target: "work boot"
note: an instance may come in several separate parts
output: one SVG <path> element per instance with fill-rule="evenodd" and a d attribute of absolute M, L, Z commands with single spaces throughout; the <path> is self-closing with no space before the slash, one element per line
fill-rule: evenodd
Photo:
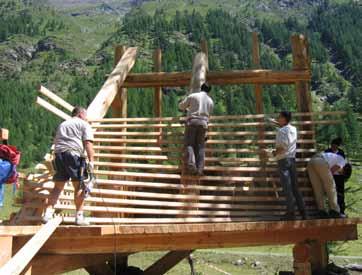
<path fill-rule="evenodd" d="M 55 213 L 54 209 L 50 208 L 47 208 L 45 211 L 44 215 L 42 217 L 41 221 L 44 225 L 45 224 L 51 220 L 52 218 L 53 220 L 54 215 L 54 211 Z"/>
<path fill-rule="evenodd" d="M 197 174 L 197 176 L 201 176 L 199 177 L 204 176 L 204 173 L 202 169 L 198 169 Z"/>
<path fill-rule="evenodd" d="M 296 217 L 294 213 L 286 213 L 286 214 L 282 216 L 280 220 L 283 221 L 293 221 L 297 218 Z"/>
<path fill-rule="evenodd" d="M 188 165 L 187 169 L 189 174 L 192 175 L 197 175 L 198 172 L 196 167 L 193 165 Z"/>
<path fill-rule="evenodd" d="M 329 217 L 333 219 L 333 218 L 335 219 L 339 218 L 343 218 L 343 216 L 338 212 L 334 210 L 330 210 L 329 213 Z"/>
<path fill-rule="evenodd" d="M 317 219 L 328 219 L 329 217 L 328 213 L 327 212 L 323 210 L 319 210 L 317 214 Z"/>

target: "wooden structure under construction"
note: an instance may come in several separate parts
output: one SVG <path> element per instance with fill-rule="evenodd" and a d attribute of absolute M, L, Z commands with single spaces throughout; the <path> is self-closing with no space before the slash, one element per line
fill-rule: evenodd
<path fill-rule="evenodd" d="M 170 269 L 196 249 L 245 246 L 294 244 L 294 262 L 295 274 L 309 274 L 313 271 L 322 272 L 328 261 L 325 242 L 357 239 L 357 224 L 362 220 L 356 219 L 289 221 L 279 221 L 286 210 L 275 161 L 262 158 L 260 153 L 274 143 L 275 129 L 265 121 L 262 98 L 262 85 L 275 84 L 295 84 L 298 112 L 294 116 L 299 132 L 297 163 L 298 167 L 298 180 L 310 217 L 316 214 L 316 208 L 313 193 L 306 171 L 306 163 L 316 151 L 315 125 L 341 123 L 342 113 L 312 113 L 309 86 L 311 75 L 310 60 L 307 41 L 302 35 L 292 36 L 293 66 L 292 71 L 277 71 L 260 69 L 258 36 L 253 33 L 253 69 L 246 71 L 208 72 L 207 47 L 205 42 L 201 42 L 201 52 L 196 55 L 192 72 L 163 73 L 161 66 L 161 51 L 156 49 L 154 59 L 154 73 L 130 73 L 136 58 L 137 48 L 116 47 L 115 68 L 87 110 L 95 135 L 97 186 L 86 200 L 85 208 L 93 225 L 88 227 L 78 227 L 70 225 L 74 220 L 73 188 L 69 183 L 61 195 L 56 206 L 58 217 L 42 228 L 38 225 L 44 210 L 44 201 L 53 187 L 51 166 L 48 161 L 40 168 L 39 172 L 28 176 L 24 186 L 24 203 L 22 208 L 11 220 L 12 225 L 0 227 L 0 244 L 7 254 L 1 258 L 0 265 L 5 264 L 0 273 L 4 270 L 29 274 L 54 274 L 84 268 L 92 275 L 113 274 L 114 252 L 118 258 L 116 265 L 121 270 L 127 268 L 127 256 L 136 252 L 161 250 L 169 252 L 157 262 L 145 270 L 143 274 L 164 274 Z M 211 85 L 255 84 L 256 113 L 251 115 L 225 116 L 215 116 L 211 118 L 207 142 L 205 175 L 200 177 L 186 175 L 183 171 L 183 118 L 162 117 L 162 87 L 190 86 L 190 91 L 197 90 L 206 79 Z M 127 118 L 127 88 L 154 88 L 155 118 Z M 37 103 L 65 120 L 74 107 L 42 86 L 39 91 L 64 110 L 58 108 L 39 97 Z M 30 255 L 22 266 L 16 258 L 24 255 L 24 249 Z M 112 112 L 112 118 L 104 118 L 110 108 Z"/>

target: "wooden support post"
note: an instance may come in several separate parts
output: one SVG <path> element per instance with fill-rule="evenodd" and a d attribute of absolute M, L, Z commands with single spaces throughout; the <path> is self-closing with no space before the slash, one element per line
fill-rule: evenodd
<path fill-rule="evenodd" d="M 11 258 L 12 256 L 13 238 L 12 236 L 0 236 L 0 268 L 6 264 Z"/>
<path fill-rule="evenodd" d="M 294 261 L 293 263 L 295 275 L 312 275 L 311 262 L 310 264 L 311 256 L 310 251 L 311 249 L 309 244 L 305 243 L 299 243 L 294 246 L 293 251 L 293 255 Z"/>
<path fill-rule="evenodd" d="M 8 261 L 5 265 L 0 268 L 0 275 L 14 275 L 19 274 L 24 271 L 25 268 L 30 268 L 28 265 L 33 258 L 44 244 L 49 238 L 61 222 L 63 220 L 59 217 L 53 219 L 46 224 L 17 252 L 15 256 Z"/>
<path fill-rule="evenodd" d="M 179 263 L 181 261 L 192 253 L 192 251 L 188 250 L 184 251 L 172 251 L 168 253 L 163 257 L 156 262 L 145 270 L 143 274 L 146 275 L 153 275 L 157 274 L 158 275 L 162 275 L 166 273 Z"/>
<path fill-rule="evenodd" d="M 253 32 L 252 37 L 253 44 L 252 49 L 252 58 L 254 69 L 260 69 L 260 48 L 258 34 L 255 32 Z M 261 84 L 256 84 L 255 87 L 255 92 L 256 108 L 256 112 L 257 114 L 261 114 L 264 112 L 263 107 L 262 92 L 262 88 Z"/>
<path fill-rule="evenodd" d="M 160 87 L 156 87 L 154 93 L 154 113 L 155 117 L 162 117 L 162 88 Z M 160 48 L 158 49 L 156 49 L 154 53 L 154 71 L 157 72 L 161 72 L 162 64 L 162 52 Z"/>
<path fill-rule="evenodd" d="M 206 77 L 208 70 L 208 62 L 207 55 L 203 52 L 199 52 L 201 53 L 197 53 L 195 57 L 194 57 L 191 80 L 190 89 L 189 93 L 191 94 L 192 93 L 199 92 L 202 84 L 206 82 Z"/>
<path fill-rule="evenodd" d="M 313 273 L 318 274 L 322 274 L 324 273 L 329 261 L 329 257 L 326 243 L 318 240 L 313 241 L 309 242 L 311 250 L 311 266 Z"/>

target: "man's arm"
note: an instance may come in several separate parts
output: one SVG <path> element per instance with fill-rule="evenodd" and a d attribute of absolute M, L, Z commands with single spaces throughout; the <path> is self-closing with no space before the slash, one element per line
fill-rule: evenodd
<path fill-rule="evenodd" d="M 334 173 L 341 171 L 342 169 L 343 168 L 337 165 L 336 165 L 334 166 L 330 169 L 332 174 L 336 174 Z"/>
<path fill-rule="evenodd" d="M 186 97 L 184 100 L 179 103 L 179 108 L 181 111 L 185 111 L 189 106 L 189 97 Z"/>
<path fill-rule="evenodd" d="M 93 163 L 94 161 L 94 155 L 93 142 L 91 141 L 87 140 L 85 141 L 84 142 L 84 146 L 87 153 L 88 158 L 90 163 Z"/>

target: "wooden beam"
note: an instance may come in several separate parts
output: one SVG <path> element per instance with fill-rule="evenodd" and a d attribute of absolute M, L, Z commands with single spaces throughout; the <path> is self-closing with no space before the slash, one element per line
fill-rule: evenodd
<path fill-rule="evenodd" d="M 207 72 L 207 82 L 212 85 L 226 85 L 249 84 L 294 84 L 298 81 L 310 81 L 311 77 L 311 73 L 307 70 L 301 71 L 276 71 L 260 69 L 260 70 L 231 71 L 215 72 Z M 154 73 L 141 73 L 129 74 L 124 82 L 123 87 L 132 88 L 163 87 L 182 87 L 187 86 L 190 84 L 192 73 L 190 72 L 170 72 L 172 73 L 161 72 L 157 73 L 153 72 Z"/>
<path fill-rule="evenodd" d="M 56 229 L 61 222 L 62 222 L 62 218 L 58 217 L 53 219 L 46 224 L 17 252 L 15 256 L 8 261 L 0 270 L 0 275 L 17 275 L 21 273 L 25 269 L 29 263 L 39 250 L 49 238 Z"/>
<path fill-rule="evenodd" d="M 192 71 L 192 75 L 190 84 L 190 88 L 189 93 L 192 94 L 190 93 L 200 92 L 201 86 L 202 84 L 206 82 L 206 77 L 208 70 L 208 61 L 207 56 L 205 53 L 201 52 L 199 54 L 198 52 L 194 58 Z"/>
<path fill-rule="evenodd" d="M 297 71 L 304 71 L 306 70 L 310 72 L 311 68 L 310 61 L 309 47 L 307 39 L 302 35 L 293 35 L 291 38 L 292 45 L 293 63 L 293 69 Z M 312 102 L 311 95 L 309 87 L 309 80 L 300 80 L 296 82 L 296 90 L 298 110 L 300 112 L 312 112 Z"/>
<path fill-rule="evenodd" d="M 296 275 L 312 275 L 311 262 L 310 264 L 311 257 L 311 253 L 309 244 L 305 242 L 301 243 L 299 243 L 294 246 L 293 250 L 293 254 L 294 262 L 293 261 L 294 273 Z M 320 274 L 322 273 L 317 273 Z"/>
<path fill-rule="evenodd" d="M 135 233 L 135 228 L 131 229 L 133 233 L 128 235 L 124 234 L 90 238 L 85 235 L 79 235 L 67 237 L 62 235 L 60 238 L 51 238 L 42 248 L 41 253 L 65 253 L 69 254 L 90 253 L 113 253 L 116 249 L 118 253 L 129 252 L 149 251 L 172 250 L 181 250 L 213 248 L 249 246 L 268 245 L 283 245 L 297 243 L 309 240 L 319 240 L 323 241 L 340 240 L 353 240 L 357 239 L 357 225 L 338 226 L 316 227 L 310 226 L 305 228 L 296 226 L 292 227 L 288 230 L 278 229 L 274 232 L 268 227 L 268 223 L 262 222 L 252 226 L 253 230 L 249 230 L 245 226 L 245 230 L 235 231 L 229 233 L 221 232 L 225 224 L 215 224 L 217 231 L 212 231 L 204 233 L 185 233 L 184 225 L 168 224 L 177 233 L 145 234 L 145 226 L 141 227 L 139 233 Z M 263 227 L 258 230 L 258 226 Z"/>
<path fill-rule="evenodd" d="M 1 246 L 0 253 L 0 268 L 6 264 L 11 258 L 12 257 L 13 243 L 13 237 L 11 236 L 0 236 L 0 248 Z"/>
<path fill-rule="evenodd" d="M 54 106 L 43 99 L 39 97 L 37 97 L 36 103 L 49 111 L 56 115 L 60 118 L 64 120 L 67 120 L 71 118 L 72 117 Z"/>
<path fill-rule="evenodd" d="M 39 91 L 40 93 L 52 100 L 56 103 L 58 104 L 70 112 L 72 112 L 74 108 L 74 106 L 73 106 L 58 96 L 54 93 L 49 90 L 45 87 L 41 85 L 40 84 Z"/>
<path fill-rule="evenodd" d="M 94 266 L 103 264 L 108 261 L 110 261 L 114 258 L 114 254 L 90 254 L 68 255 L 61 255 L 41 254 L 34 257 L 35 258 L 31 261 L 32 267 L 32 271 L 36 274 L 43 274 L 45 270 L 47 275 L 64 273 L 90 266 Z"/>
<path fill-rule="evenodd" d="M 145 270 L 143 274 L 146 275 L 153 275 L 157 274 L 158 275 L 162 275 L 166 273 L 170 270 L 185 258 L 189 256 L 192 252 L 192 250 L 187 250 L 185 251 L 171 251 L 164 256 L 149 267 Z"/>
<path fill-rule="evenodd" d="M 329 258 L 327 245 L 326 242 L 324 242 L 319 240 L 316 240 L 309 242 L 311 253 L 311 266 L 313 273 L 318 274 L 322 274 L 324 273 L 329 262 Z"/>
<path fill-rule="evenodd" d="M 112 103 L 118 92 L 118 89 L 122 86 L 125 79 L 126 79 L 127 75 L 134 65 L 135 63 L 137 52 L 137 48 L 128 48 L 115 68 L 92 102 L 88 108 L 88 113 L 89 119 L 99 119 L 104 117 Z"/>
<path fill-rule="evenodd" d="M 154 93 L 154 113 L 155 117 L 162 117 L 162 88 L 160 87 L 156 87 Z M 156 49 L 154 53 L 154 71 L 157 72 L 161 72 L 162 66 L 162 52 L 160 48 L 158 49 Z"/>

